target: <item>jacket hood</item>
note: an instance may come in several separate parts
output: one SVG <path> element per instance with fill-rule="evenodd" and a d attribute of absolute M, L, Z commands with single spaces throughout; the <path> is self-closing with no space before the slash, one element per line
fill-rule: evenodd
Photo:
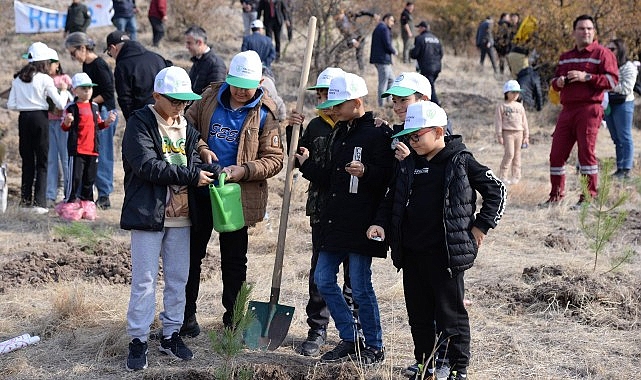
<path fill-rule="evenodd" d="M 465 145 L 462 141 L 462 135 L 452 135 L 450 136 L 445 136 L 446 145 L 438 154 L 433 157 L 431 161 L 437 163 L 447 161 L 449 161 L 451 157 L 457 154 L 466 149 Z"/>
<path fill-rule="evenodd" d="M 223 94 L 228 93 L 230 97 L 232 95 L 227 91 L 230 86 L 225 81 L 221 86 L 218 92 L 217 96 L 217 100 L 218 104 L 228 109 L 229 109 L 229 101 L 223 101 Z M 263 88 L 259 87 L 250 103 L 244 105 L 240 108 L 252 109 L 260 102 L 262 98 L 264 93 Z"/>
<path fill-rule="evenodd" d="M 123 46 L 117 56 L 116 61 L 117 62 L 123 59 L 136 56 L 143 55 L 147 51 L 144 46 L 137 41 L 125 41 Z"/>

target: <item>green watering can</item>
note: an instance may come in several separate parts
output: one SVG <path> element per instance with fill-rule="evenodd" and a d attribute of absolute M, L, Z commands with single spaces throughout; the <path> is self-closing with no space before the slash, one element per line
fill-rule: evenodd
<path fill-rule="evenodd" d="M 224 172 L 219 175 L 218 186 L 211 184 L 209 186 L 211 204 L 214 230 L 218 232 L 231 232 L 239 230 L 245 226 L 245 222 L 243 212 L 241 198 L 241 186 L 237 183 L 229 183 L 225 184 L 226 174 Z"/>

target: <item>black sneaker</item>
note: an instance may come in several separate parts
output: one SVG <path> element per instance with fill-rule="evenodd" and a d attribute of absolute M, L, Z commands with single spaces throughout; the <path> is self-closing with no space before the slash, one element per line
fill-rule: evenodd
<path fill-rule="evenodd" d="M 590 203 L 588 201 L 584 200 L 579 200 L 576 204 L 572 205 L 569 209 L 573 211 L 580 210 L 584 208 L 585 207 L 589 207 Z"/>
<path fill-rule="evenodd" d="M 351 359 L 355 361 L 359 361 L 363 365 L 371 365 L 381 363 L 385 360 L 384 348 L 378 349 L 373 348 L 368 346 L 355 353 L 350 355 Z"/>
<path fill-rule="evenodd" d="M 326 329 L 309 329 L 307 340 L 303 342 L 301 346 L 301 354 L 305 356 L 317 356 L 320 354 L 320 350 L 321 346 L 325 344 L 326 338 Z"/>
<path fill-rule="evenodd" d="M 561 199 L 557 198 L 550 197 L 547 201 L 538 204 L 539 209 L 540 208 L 549 208 L 560 205 L 559 204 Z"/>
<path fill-rule="evenodd" d="M 141 370 L 147 368 L 148 364 L 147 359 L 148 347 L 147 342 L 143 342 L 136 338 L 129 343 L 129 351 L 126 363 L 126 370 L 131 371 Z"/>
<path fill-rule="evenodd" d="M 350 355 L 355 354 L 356 350 L 355 343 L 341 340 L 335 348 L 321 356 L 320 361 L 326 363 L 342 362 L 349 359 Z"/>
<path fill-rule="evenodd" d="M 179 359 L 186 360 L 191 360 L 193 357 L 193 353 L 184 343 L 178 332 L 174 332 L 170 339 L 163 338 L 161 341 L 161 344 L 159 348 L 160 352 L 161 352 Z"/>
<path fill-rule="evenodd" d="M 184 320 L 178 335 L 192 338 L 197 337 L 200 333 L 200 328 L 195 315 L 193 315 Z"/>
<path fill-rule="evenodd" d="M 108 209 L 111 207 L 110 200 L 108 196 L 99 196 L 98 200 L 96 202 L 96 206 L 101 209 L 104 210 Z"/>

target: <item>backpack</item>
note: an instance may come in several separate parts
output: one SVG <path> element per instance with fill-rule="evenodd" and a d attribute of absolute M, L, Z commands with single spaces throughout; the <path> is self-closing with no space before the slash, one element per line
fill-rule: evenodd
<path fill-rule="evenodd" d="M 640 95 L 641 95 L 641 75 L 637 75 L 636 81 L 634 86 L 633 91 Z"/>

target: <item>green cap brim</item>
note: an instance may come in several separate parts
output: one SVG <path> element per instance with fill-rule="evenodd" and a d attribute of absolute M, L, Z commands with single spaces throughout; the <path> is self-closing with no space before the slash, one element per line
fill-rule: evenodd
<path fill-rule="evenodd" d="M 99 85 L 92 83 L 88 83 L 90 84 L 85 84 L 79 85 L 76 87 L 94 87 Z"/>
<path fill-rule="evenodd" d="M 391 87 L 381 95 L 381 98 L 384 98 L 393 95 L 404 97 L 409 96 L 417 92 L 416 91 L 411 89 L 409 89 L 404 87 L 394 86 L 392 87 Z"/>
<path fill-rule="evenodd" d="M 335 106 L 345 102 L 346 100 L 328 100 L 315 107 L 318 109 L 327 109 Z"/>
<path fill-rule="evenodd" d="M 329 87 L 329 85 L 313 85 L 315 86 L 308 87 L 307 90 L 324 89 L 328 89 Z"/>
<path fill-rule="evenodd" d="M 255 89 L 259 88 L 260 80 L 252 80 L 233 76 L 228 74 L 226 78 L 226 83 L 227 83 L 232 86 L 239 87 L 237 88 L 251 89 Z"/>
<path fill-rule="evenodd" d="M 193 93 L 174 93 L 170 94 L 164 94 L 164 95 L 173 99 L 185 101 L 196 100 L 200 100 L 202 97 L 200 95 Z"/>
<path fill-rule="evenodd" d="M 418 128 L 413 128 L 405 129 L 402 131 L 392 136 L 392 138 L 394 138 L 406 135 L 419 131 L 421 129 L 428 128 L 430 127 L 416 127 Z"/>

